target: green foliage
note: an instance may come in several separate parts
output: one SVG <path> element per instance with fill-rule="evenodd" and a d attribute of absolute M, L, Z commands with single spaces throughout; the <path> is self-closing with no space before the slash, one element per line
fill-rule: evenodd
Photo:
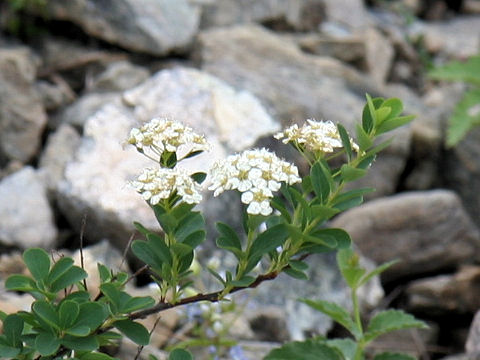
<path fill-rule="evenodd" d="M 458 81 L 470 84 L 470 88 L 465 93 L 463 97 L 455 107 L 451 116 L 450 116 L 447 130 L 446 143 L 447 147 L 452 147 L 458 144 L 472 128 L 480 125 L 480 55 L 470 57 L 465 62 L 455 61 L 432 70 L 429 74 L 432 78 L 441 80 L 452 81 Z"/>
<path fill-rule="evenodd" d="M 4 331 L 0 336 L 0 357 L 18 360 L 71 358 L 82 360 L 103 360 L 114 359 L 102 352 L 102 347 L 127 337 L 142 347 L 150 342 L 150 331 L 135 320 L 178 306 L 205 301 L 215 303 L 223 300 L 230 294 L 275 278 L 282 272 L 296 279 L 307 280 L 308 264 L 303 260 L 311 254 L 336 251 L 339 269 L 352 290 L 353 314 L 334 303 L 301 299 L 305 304 L 329 316 L 347 329 L 355 339 L 315 339 L 287 344 L 271 352 L 265 359 L 300 359 L 361 360 L 366 345 L 381 334 L 395 330 L 414 327 L 424 327 L 423 323 L 400 311 L 392 310 L 381 312 L 371 319 L 365 330 L 361 324 L 356 290 L 394 263 L 387 263 L 372 271 L 364 270 L 352 248 L 352 240 L 346 230 L 329 227 L 327 221 L 336 215 L 363 202 L 363 197 L 374 189 L 349 187 L 346 191 L 345 186 L 364 176 L 377 155 L 390 144 L 390 139 L 377 144 L 377 137 L 408 123 L 414 117 L 401 115 L 403 106 L 399 99 L 372 98 L 368 96 L 354 140 L 342 125 L 337 125 L 336 151 L 321 148 L 313 150 L 303 144 L 290 142 L 310 164 L 310 172 L 300 180 L 292 169 L 282 174 L 293 177 L 294 181 L 282 180 L 268 185 L 258 206 L 271 206 L 278 211 L 243 211 L 243 233 L 224 223 L 217 223 L 218 235 L 215 242 L 218 248 L 233 254 L 237 262 L 234 267 L 221 274 L 213 267 L 207 269 L 221 285 L 220 290 L 210 293 L 202 293 L 193 287 L 191 275 L 198 270 L 198 263 L 194 261 L 195 252 L 206 238 L 206 225 L 202 214 L 184 199 L 189 188 L 162 189 L 165 194 L 149 202 L 162 231 L 155 232 L 138 223 L 133 223 L 141 237 L 132 241 L 132 253 L 145 264 L 141 271 L 147 271 L 160 290 L 155 299 L 148 296 L 132 296 L 124 288 L 130 279 L 128 275 L 97 263 L 98 272 L 101 283 L 93 298 L 88 291 L 85 279 L 89 275 L 69 257 L 62 257 L 54 262 L 44 249 L 34 248 L 25 251 L 22 257 L 31 275 L 12 275 L 5 281 L 6 289 L 30 294 L 34 299 L 30 311 L 21 311 L 15 314 L 0 313 Z M 158 165 L 164 170 L 174 171 L 183 159 L 199 155 L 202 151 L 195 148 L 182 157 L 159 146 L 155 150 Z M 178 348 L 171 352 L 169 360 L 186 360 L 194 358 L 187 350 Z M 206 173 L 196 173 L 182 178 L 183 183 L 194 180 L 199 184 L 205 179 Z M 180 346 L 212 344 L 212 340 L 204 337 Z M 215 346 L 232 346 L 235 342 L 218 338 Z M 377 359 L 407 359 L 386 352 Z M 223 327 L 212 314 L 209 325 Z M 203 145 L 201 138 L 196 138 L 197 144 Z M 162 133 L 161 141 L 168 141 Z M 140 146 L 139 151 L 144 152 L 145 148 Z M 268 193 L 278 191 L 276 195 Z"/>

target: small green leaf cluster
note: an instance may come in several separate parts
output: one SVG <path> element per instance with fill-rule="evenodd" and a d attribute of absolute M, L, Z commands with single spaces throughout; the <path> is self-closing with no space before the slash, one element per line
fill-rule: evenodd
<path fill-rule="evenodd" d="M 470 57 L 465 61 L 454 61 L 443 66 L 433 69 L 429 74 L 432 78 L 441 80 L 463 82 L 470 85 L 469 89 L 464 93 L 463 97 L 456 105 L 450 117 L 447 130 L 446 143 L 447 147 L 453 147 L 461 141 L 472 128 L 480 125 L 480 55 Z"/>
<path fill-rule="evenodd" d="M 132 297 L 122 289 L 128 277 L 125 273 L 113 274 L 111 270 L 100 264 L 98 266 L 101 283 L 98 296 L 92 300 L 84 281 L 88 275 L 83 269 L 75 265 L 72 257 L 62 257 L 52 264 L 48 254 L 41 248 L 31 248 L 24 252 L 23 259 L 31 275 L 13 275 L 8 278 L 5 285 L 8 290 L 28 293 L 34 297 L 30 312 L 22 311 L 8 315 L 0 312 L 0 317 L 3 323 L 3 335 L 0 335 L 0 358 L 19 359 L 51 359 L 63 356 L 80 360 L 107 360 L 113 358 L 97 351 L 100 347 L 116 341 L 122 337 L 115 329 L 141 346 L 149 343 L 149 333 L 142 325 L 131 320 L 128 315 L 136 311 L 150 307 L 155 303 L 151 297 Z"/>
<path fill-rule="evenodd" d="M 353 309 L 353 314 L 335 303 L 326 301 L 315 301 L 308 299 L 299 299 L 304 303 L 328 316 L 346 329 L 351 334 L 351 338 L 329 340 L 324 338 L 311 339 L 306 341 L 289 343 L 277 349 L 272 350 L 264 359 L 269 360 L 305 359 L 354 360 L 363 360 L 365 356 L 365 351 L 368 345 L 379 336 L 393 331 L 411 328 L 427 328 L 426 324 L 416 319 L 411 315 L 399 310 L 392 309 L 379 312 L 371 318 L 365 329 L 361 321 L 357 293 L 358 288 L 393 265 L 395 261 L 384 264 L 369 272 L 359 264 L 359 256 L 350 249 L 343 249 L 337 252 L 337 263 L 344 279 L 351 290 Z M 383 352 L 375 356 L 374 360 L 414 360 L 414 358 L 406 354 Z"/>

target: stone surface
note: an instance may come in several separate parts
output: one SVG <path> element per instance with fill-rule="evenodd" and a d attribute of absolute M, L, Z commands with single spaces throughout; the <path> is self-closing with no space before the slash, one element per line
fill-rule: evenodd
<path fill-rule="evenodd" d="M 372 27 L 367 29 L 363 35 L 366 51 L 365 61 L 367 70 L 370 75 L 379 86 L 383 85 L 386 81 L 390 73 L 391 68 L 395 53 L 394 54 L 394 49 L 388 38 L 384 36 L 381 32 Z"/>
<path fill-rule="evenodd" d="M 445 162 L 443 170 L 443 176 L 447 186 L 457 192 L 461 197 L 465 207 L 476 224 L 480 226 L 480 164 L 478 160 L 480 157 L 480 128 L 477 127 L 471 130 L 463 140 L 445 154 Z"/>
<path fill-rule="evenodd" d="M 203 3 L 201 27 L 226 26 L 243 23 L 260 22 L 267 22 L 267 23 L 284 21 L 286 26 L 292 27 L 297 30 L 317 30 L 320 23 L 325 18 L 324 9 L 324 5 L 322 0 L 265 0 L 261 1 L 251 0 L 214 0 Z"/>
<path fill-rule="evenodd" d="M 53 111 L 65 106 L 74 101 L 76 97 L 72 90 L 64 81 L 60 80 L 56 83 L 52 83 L 44 80 L 39 80 L 35 85 L 37 92 L 40 94 L 44 108 L 48 111 Z"/>
<path fill-rule="evenodd" d="M 145 68 L 134 65 L 127 61 L 120 61 L 111 63 L 110 63 L 105 70 L 93 79 L 91 87 L 89 90 L 94 91 L 109 91 L 111 92 L 128 90 L 138 85 L 149 78 L 149 72 Z"/>
<path fill-rule="evenodd" d="M 476 353 L 480 355 L 480 310 L 478 310 L 475 315 L 471 324 L 467 340 L 465 347 L 466 352 L 469 353 Z"/>
<path fill-rule="evenodd" d="M 326 10 L 326 14 L 328 21 L 338 23 L 348 29 L 355 29 L 367 27 L 369 23 L 369 17 L 363 1 L 361 0 L 324 0 Z"/>
<path fill-rule="evenodd" d="M 46 189 L 39 176 L 32 167 L 26 167 L 19 171 L 2 179 L 0 183 L 0 222 L 0 243 L 24 249 L 32 247 L 41 247 L 50 249 L 54 247 L 57 234 L 57 230 L 54 223 L 53 214 L 47 199 Z"/>
<path fill-rule="evenodd" d="M 25 47 L 0 48 L 0 164 L 9 159 L 14 159 L 25 163 L 35 156 L 40 145 L 42 133 L 47 121 L 41 98 L 35 88 L 36 64 L 35 59 L 31 51 Z"/>
<path fill-rule="evenodd" d="M 73 127 L 67 124 L 62 124 L 59 128 L 48 137 L 46 145 L 39 162 L 39 173 L 42 177 L 46 185 L 49 190 L 54 190 L 63 178 L 66 164 L 71 160 L 76 149 L 80 144 L 80 139 L 81 137 Z"/>
<path fill-rule="evenodd" d="M 143 84 L 125 93 L 123 98 L 125 106 L 120 103 L 107 104 L 87 120 L 84 129 L 84 136 L 73 160 L 66 165 L 65 176 L 58 189 L 59 202 L 62 211 L 76 229 L 80 229 L 80 223 L 84 213 L 88 214 L 86 234 L 91 239 L 109 238 L 116 246 L 123 248 L 133 230 L 133 220 L 138 221 L 149 227 L 156 228 L 156 222 L 151 211 L 138 194 L 126 184 L 128 180 L 133 180 L 145 166 L 152 166 L 151 162 L 136 152 L 134 148 L 122 146 L 131 128 L 156 116 L 164 116 L 186 123 L 201 133 L 205 133 L 213 148 L 210 154 L 184 162 L 186 166 L 193 170 L 206 170 L 213 160 L 226 154 L 252 145 L 258 137 L 278 130 L 278 126 L 268 115 L 258 101 L 250 94 L 243 91 L 237 92 L 223 82 L 198 70 L 178 68 L 159 72 Z M 224 212 L 230 205 L 224 204 L 221 209 L 224 215 L 238 219 L 238 213 L 233 211 Z M 207 201 L 204 206 L 208 213 L 212 208 Z"/>
<path fill-rule="evenodd" d="M 402 193 L 391 197 L 374 200 L 344 213 L 340 215 L 332 221 L 332 226 L 342 228 L 349 232 L 353 240 L 364 255 L 378 263 L 382 263 L 395 259 L 400 259 L 398 263 L 384 273 L 382 279 L 389 281 L 406 276 L 413 276 L 424 273 L 453 267 L 477 260 L 479 255 L 480 234 L 465 211 L 458 196 L 454 192 L 443 190 L 433 190 L 431 191 Z"/>
<path fill-rule="evenodd" d="M 200 13 L 198 8 L 189 4 L 187 0 L 160 0 L 156 1 L 142 0 L 109 0 L 100 2 L 91 0 L 74 0 L 66 2 L 59 0 L 48 1 L 45 11 L 50 19 L 65 20 L 73 22 L 82 28 L 86 33 L 130 50 L 156 55 L 163 55 L 174 50 L 183 49 L 189 45 L 197 31 Z"/>
<path fill-rule="evenodd" d="M 458 272 L 453 275 L 440 275 L 429 278 L 416 280 L 408 284 L 406 291 L 408 298 L 408 306 L 410 310 L 416 312 L 440 314 L 449 312 L 462 313 L 473 313 L 480 308 L 480 267 L 476 266 L 464 266 Z"/>

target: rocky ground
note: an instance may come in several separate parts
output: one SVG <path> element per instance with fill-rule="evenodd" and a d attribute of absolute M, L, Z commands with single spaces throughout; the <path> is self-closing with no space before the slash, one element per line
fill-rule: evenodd
<path fill-rule="evenodd" d="M 375 347 L 411 352 L 421 359 L 477 359 L 480 349 L 480 287 L 480 129 L 474 130 L 455 149 L 444 148 L 445 122 L 465 86 L 435 82 L 425 77 L 427 66 L 474 55 L 480 52 L 480 1 L 401 0 L 392 2 L 352 0 L 69 0 L 48 0 L 44 4 L 15 11 L 7 0 L 0 3 L 0 255 L 0 309 L 7 312 L 29 308 L 30 298 L 4 292 L 2 283 L 9 274 L 25 271 L 20 262 L 21 251 L 31 246 L 75 254 L 83 230 L 87 263 L 95 269 L 97 260 L 113 267 L 120 267 L 121 254 L 133 231 L 133 219 L 154 228 L 154 217 L 138 195 L 126 185 L 145 166 L 145 159 L 123 144 L 130 128 L 158 115 L 173 118 L 204 132 L 214 148 L 210 156 L 189 165 L 203 169 L 215 159 L 254 146 L 269 146 L 286 157 L 293 156 L 269 139 L 271 134 L 286 125 L 309 118 L 334 120 L 350 128 L 359 118 L 366 94 L 403 99 L 407 113 L 418 115 L 413 124 L 398 131 L 391 147 L 381 154 L 363 183 L 378 189 L 365 204 L 333 219 L 333 226 L 347 229 L 367 262 L 381 263 L 397 257 L 402 261 L 363 291 L 365 314 L 387 305 L 403 308 L 430 323 L 429 331 L 406 332 L 381 339 Z M 307 283 L 283 277 L 248 294 L 249 303 L 230 329 L 249 359 L 260 359 L 275 343 L 319 333 L 338 334 L 341 330 L 295 301 L 298 296 L 327 299 L 348 304 L 347 293 L 331 257 L 311 257 L 311 280 Z M 153 352 L 189 336 L 189 328 L 182 311 L 163 314 L 149 350 Z M 238 225 L 239 207 L 225 200 L 209 199 L 202 205 L 211 229 L 218 219 Z M 213 246 L 206 244 L 200 263 L 219 257 Z M 136 349 L 126 342 L 117 357 L 133 359 Z M 131 289 L 140 293 L 151 292 L 148 287 Z"/>

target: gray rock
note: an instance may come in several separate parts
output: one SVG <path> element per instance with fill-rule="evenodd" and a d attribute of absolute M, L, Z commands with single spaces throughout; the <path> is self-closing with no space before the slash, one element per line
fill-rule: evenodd
<path fill-rule="evenodd" d="M 254 0 L 214 0 L 203 3 L 201 27 L 226 26 L 245 23 L 283 21 L 289 26 L 297 30 L 317 30 L 320 23 L 325 17 L 323 0 L 264 0 L 260 1 Z"/>
<path fill-rule="evenodd" d="M 474 313 L 480 306 L 480 288 L 479 284 L 480 274 L 480 267 L 476 266 L 463 266 L 459 271 L 452 275 L 440 275 L 430 278 L 416 280 L 410 283 L 406 290 L 408 298 L 408 306 L 411 311 L 426 313 L 443 314 L 450 312 L 461 313 Z"/>
<path fill-rule="evenodd" d="M 143 0 L 109 0 L 100 2 L 91 0 L 74 0 L 66 2 L 59 0 L 52 0 L 47 3 L 45 10 L 48 17 L 52 19 L 72 21 L 89 34 L 104 40 L 131 50 L 156 55 L 163 55 L 174 50 L 183 49 L 189 45 L 197 30 L 200 13 L 198 8 L 190 5 L 187 0 L 159 0 L 155 1 Z"/>
<path fill-rule="evenodd" d="M 47 199 L 46 189 L 39 176 L 32 167 L 26 167 L 15 173 L 4 178 L 0 183 L 0 197 L 2 200 L 0 203 L 0 242 L 5 245 L 14 246 L 23 249 L 37 246 L 49 249 L 54 247 L 57 235 L 57 230 L 54 223 L 53 214 Z"/>
<path fill-rule="evenodd" d="M 471 130 L 464 139 L 453 148 L 446 152 L 445 157 L 445 162 L 442 169 L 443 176 L 447 186 L 457 192 L 461 198 L 467 210 L 477 226 L 480 225 L 480 165 L 478 161 L 480 157 L 480 128 L 478 127 Z"/>
<path fill-rule="evenodd" d="M 209 75 L 193 69 L 173 69 L 159 72 L 143 84 L 129 91 L 124 94 L 124 104 L 112 103 L 104 106 L 87 120 L 84 129 L 84 136 L 72 160 L 66 166 L 64 178 L 57 190 L 62 211 L 76 229 L 80 229 L 80 223 L 84 213 L 88 214 L 86 234 L 91 239 L 109 238 L 117 247 L 123 248 L 133 230 L 132 221 L 138 221 L 151 228 L 156 228 L 156 222 L 150 209 L 136 192 L 127 186 L 127 181 L 132 180 L 139 174 L 142 168 L 153 164 L 135 151 L 133 147 L 122 146 L 131 128 L 139 126 L 142 122 L 157 116 L 168 117 L 190 125 L 200 133 L 204 133 L 213 146 L 210 154 L 187 161 L 181 164 L 193 171 L 206 170 L 214 160 L 223 157 L 228 152 L 240 150 L 253 144 L 259 136 L 278 131 L 278 126 L 267 114 L 256 98 L 246 92 L 237 92 L 223 82 Z M 238 219 L 238 214 L 232 210 L 223 215 Z M 207 200 L 201 207 L 211 210 L 213 206 Z"/>
<path fill-rule="evenodd" d="M 348 29 L 356 29 L 368 26 L 370 22 L 368 14 L 363 1 L 361 0 L 324 0 L 326 10 L 326 14 L 328 21 L 338 23 Z"/>
<path fill-rule="evenodd" d="M 463 354 L 454 355 L 442 358 L 441 360 L 480 360 L 480 351 L 479 353 Z"/>
<path fill-rule="evenodd" d="M 68 162 L 72 160 L 74 152 L 80 144 L 80 136 L 74 128 L 67 124 L 63 124 L 53 133 L 48 137 L 45 149 L 42 153 L 39 163 L 39 173 L 42 177 L 48 189 L 53 191 L 57 187 L 59 182 L 63 179 L 65 167 Z"/>
<path fill-rule="evenodd" d="M 364 255 L 378 263 L 383 263 L 397 258 L 401 261 L 385 272 L 382 277 L 386 281 L 447 268 L 474 261 L 479 259 L 480 234 L 465 211 L 458 196 L 454 192 L 443 190 L 433 190 L 433 191 L 403 193 L 391 197 L 374 200 L 344 213 L 340 215 L 332 221 L 332 226 L 342 228 L 349 232 L 353 240 Z"/>
<path fill-rule="evenodd" d="M 471 324 L 467 340 L 465 347 L 466 352 L 470 354 L 475 353 L 477 353 L 480 359 L 480 311 L 476 311 L 476 313 Z"/>
<path fill-rule="evenodd" d="M 40 144 L 42 132 L 46 124 L 47 119 L 41 99 L 35 87 L 36 66 L 35 59 L 29 49 L 24 47 L 0 48 L 0 163 L 8 159 L 14 159 L 25 163 L 35 156 Z"/>
<path fill-rule="evenodd" d="M 271 115 L 286 125 L 292 122 L 302 122 L 308 118 L 331 120 L 344 124 L 351 132 L 354 128 L 353 124 L 359 119 L 364 103 L 364 93 L 379 94 L 380 92 L 367 77 L 336 60 L 330 58 L 313 56 L 301 52 L 292 40 L 286 37 L 282 37 L 256 26 L 240 26 L 231 28 L 210 30 L 202 33 L 199 38 L 199 53 L 203 69 L 219 77 L 236 87 L 250 91 L 263 101 Z M 369 176 L 361 181 L 377 188 L 375 196 L 379 196 L 392 193 L 404 168 L 409 149 L 410 133 L 407 127 L 397 131 L 393 145 L 380 156 Z"/>
<path fill-rule="evenodd" d="M 105 70 L 95 78 L 93 79 L 91 88 L 88 90 L 97 91 L 111 91 L 111 92 L 128 90 L 138 85 L 149 78 L 149 72 L 145 68 L 131 64 L 127 61 L 121 61 L 109 64 Z"/>
<path fill-rule="evenodd" d="M 53 111 L 65 106 L 69 104 L 75 100 L 75 94 L 65 82 L 61 82 L 53 83 L 42 80 L 39 80 L 35 85 L 38 93 L 40 94 L 44 108 L 48 111 Z"/>
<path fill-rule="evenodd" d="M 480 18 L 477 16 L 458 16 L 448 21 L 428 23 L 416 23 L 415 26 L 410 27 L 411 31 L 410 36 L 423 36 L 425 45 L 428 51 L 435 53 L 440 53 L 449 58 L 455 58 L 460 59 L 478 54 L 480 47 L 479 37 L 480 35 Z M 462 33 L 462 37 L 457 35 Z"/>
<path fill-rule="evenodd" d="M 62 110 L 50 119 L 50 125 L 55 128 L 63 124 L 71 125 L 82 131 L 86 121 L 105 105 L 110 103 L 119 104 L 121 103 L 121 95 L 117 92 L 106 92 L 104 93 L 88 93 L 80 97 L 72 104 Z"/>

